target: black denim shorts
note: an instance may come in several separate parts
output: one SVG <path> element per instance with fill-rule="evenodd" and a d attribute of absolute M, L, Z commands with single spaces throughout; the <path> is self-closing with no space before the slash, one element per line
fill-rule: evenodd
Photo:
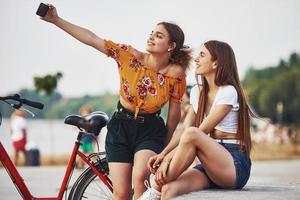
<path fill-rule="evenodd" d="M 165 146 L 165 142 L 167 133 L 167 129 L 163 119 L 159 115 L 159 113 L 150 114 L 138 115 L 137 119 L 134 119 L 134 114 L 127 110 L 119 103 L 118 106 L 118 110 L 113 115 L 107 126 L 108 131 L 107 134 L 105 144 L 106 155 L 108 162 L 115 162 L 132 163 L 134 155 L 137 151 L 145 149 L 151 150 L 158 154 L 162 151 Z"/>
<path fill-rule="evenodd" d="M 236 180 L 235 185 L 233 189 L 242 189 L 246 184 L 250 176 L 251 166 L 251 161 L 245 151 L 240 149 L 238 144 L 218 143 L 225 147 L 226 148 L 232 156 L 234 161 L 234 163 L 236 170 Z M 222 188 L 213 182 L 208 176 L 204 168 L 201 164 L 197 164 L 194 168 L 202 172 L 208 177 L 209 183 L 209 188 Z"/>

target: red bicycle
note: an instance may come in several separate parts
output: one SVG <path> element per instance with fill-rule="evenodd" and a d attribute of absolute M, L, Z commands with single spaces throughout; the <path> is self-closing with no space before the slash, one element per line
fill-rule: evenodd
<path fill-rule="evenodd" d="M 108 164 L 105 157 L 105 152 L 99 152 L 99 144 L 97 153 L 93 153 L 87 156 L 79 150 L 80 143 L 83 136 L 89 134 L 93 136 L 97 136 L 100 134 L 101 130 L 107 123 L 109 118 L 104 112 L 98 111 L 85 116 L 72 115 L 65 117 L 64 123 L 78 127 L 79 131 L 67 166 L 65 174 L 58 193 L 56 197 L 34 197 L 29 190 L 21 176 L 14 165 L 0 140 L 0 160 L 5 168 L 11 179 L 15 185 L 20 195 L 27 200 L 61 200 L 64 196 L 70 200 L 89 199 L 99 199 L 103 200 L 108 199 L 112 199 L 112 183 L 109 177 L 109 173 Z M 15 109 L 22 109 L 32 114 L 31 112 L 23 107 L 23 104 L 34 108 L 43 109 L 43 104 L 25 99 L 17 94 L 13 96 L 0 97 L 0 100 L 7 103 Z M 65 191 L 67 191 L 69 181 L 75 166 L 76 155 L 78 156 L 89 166 L 78 178 L 73 185 L 68 196 Z M 0 112 L 0 126 L 1 124 L 1 114 Z"/>

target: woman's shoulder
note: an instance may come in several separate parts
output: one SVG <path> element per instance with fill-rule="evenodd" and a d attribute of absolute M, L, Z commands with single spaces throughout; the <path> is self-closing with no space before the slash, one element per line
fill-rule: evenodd
<path fill-rule="evenodd" d="M 237 90 L 236 90 L 234 86 L 230 85 L 224 85 L 226 86 L 221 86 L 219 91 L 218 92 L 218 97 L 221 98 L 237 98 L 238 96 Z"/>
<path fill-rule="evenodd" d="M 223 93 L 237 93 L 237 92 L 234 86 L 232 85 L 226 85 L 219 87 L 222 89 L 220 91 Z"/>
<path fill-rule="evenodd" d="M 201 90 L 202 88 L 202 86 L 201 85 L 197 85 L 197 84 L 193 86 L 190 91 L 190 96 L 192 96 L 198 98 Z"/>
<path fill-rule="evenodd" d="M 195 113 L 196 113 L 198 109 L 198 105 L 200 93 L 202 86 L 200 85 L 196 85 L 192 87 L 190 93 L 190 104 L 191 104 L 193 108 Z"/>

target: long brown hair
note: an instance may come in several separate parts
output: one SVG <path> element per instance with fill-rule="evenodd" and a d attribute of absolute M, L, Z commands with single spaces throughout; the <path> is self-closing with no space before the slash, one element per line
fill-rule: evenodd
<path fill-rule="evenodd" d="M 250 131 L 250 116 L 256 116 L 250 109 L 247 103 L 241 84 L 239 79 L 235 55 L 231 46 L 224 42 L 213 40 L 203 43 L 210 53 L 212 57 L 212 61 L 217 61 L 218 66 L 216 70 L 215 83 L 217 86 L 232 85 L 236 89 L 238 96 L 239 108 L 238 117 L 238 121 L 237 138 L 240 142 L 240 148 L 244 148 L 249 156 L 252 146 Z M 207 102 L 207 96 L 209 89 L 208 83 L 205 77 L 201 77 L 202 83 L 202 88 L 200 93 L 198 105 L 198 109 L 195 124 L 198 128 L 204 118 L 205 109 Z"/>
<path fill-rule="evenodd" d="M 185 38 L 184 33 L 180 27 L 177 24 L 168 22 L 161 22 L 157 24 L 159 25 L 163 25 L 164 27 L 168 33 L 169 37 L 169 42 L 171 43 L 175 42 L 176 44 L 175 50 L 174 48 L 172 51 L 170 61 L 171 64 L 177 64 L 181 66 L 186 70 L 189 66 L 190 63 L 192 59 L 192 55 L 191 54 L 192 50 L 188 47 L 184 45 L 184 42 Z"/>

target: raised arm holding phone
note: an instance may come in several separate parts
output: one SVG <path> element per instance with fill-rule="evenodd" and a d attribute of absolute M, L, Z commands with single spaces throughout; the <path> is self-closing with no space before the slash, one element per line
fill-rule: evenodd
<path fill-rule="evenodd" d="M 81 42 L 90 46 L 96 49 L 115 60 L 118 67 L 120 78 L 120 99 L 116 110 L 107 126 L 108 129 L 105 146 L 111 176 L 113 184 L 113 196 L 114 200 L 127 200 L 132 199 L 131 194 L 132 184 L 134 188 L 134 199 L 137 199 L 147 189 L 144 185 L 144 180 L 149 178 L 150 172 L 147 168 L 147 163 L 149 158 L 160 153 L 169 142 L 180 119 L 180 101 L 185 91 L 186 85 L 185 77 L 188 66 L 191 59 L 190 51 L 184 44 L 184 33 L 178 25 L 166 22 L 159 22 L 150 33 L 147 43 L 146 52 L 139 51 L 128 45 L 120 44 L 107 40 L 101 38 L 89 30 L 71 23 L 61 18 L 58 14 L 56 9 L 53 5 L 48 4 L 49 9 L 44 17 L 41 17 L 42 20 L 53 24 Z M 169 104 L 168 114 L 166 124 L 160 116 L 160 110 L 167 103 Z"/>

